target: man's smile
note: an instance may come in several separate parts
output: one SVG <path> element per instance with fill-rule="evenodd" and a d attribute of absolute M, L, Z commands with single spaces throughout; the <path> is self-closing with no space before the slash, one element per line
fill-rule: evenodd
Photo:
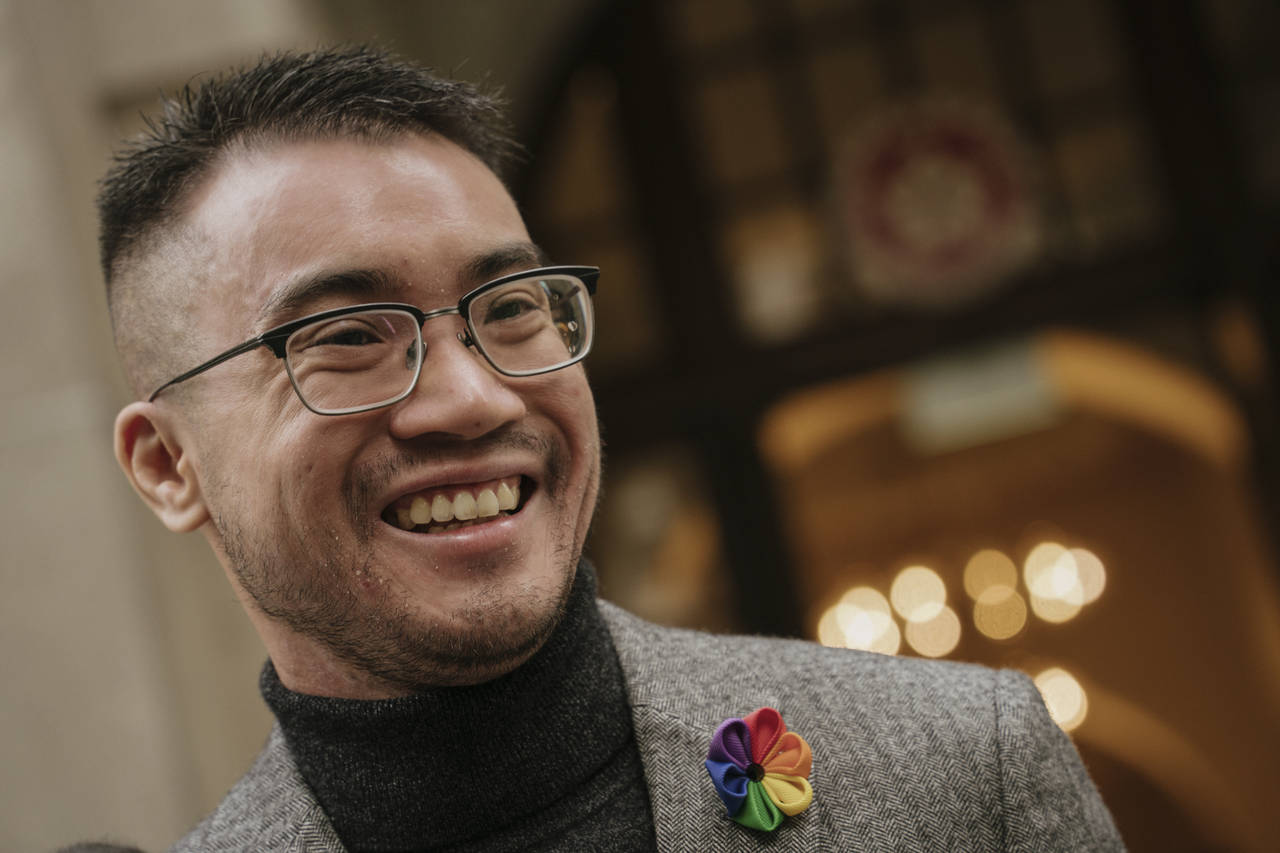
<path fill-rule="evenodd" d="M 383 509 L 381 516 L 384 522 L 407 531 L 433 534 L 471 526 L 515 514 L 521 509 L 534 489 L 534 482 L 526 476 L 515 475 L 479 483 L 444 485 L 404 494 Z"/>
<path fill-rule="evenodd" d="M 201 427 L 199 501 L 214 522 L 205 528 L 268 642 L 274 663 L 289 686 L 324 695 L 401 695 L 427 685 L 475 683 L 506 673 L 529 657 L 556 625 L 577 568 L 598 487 L 599 441 L 593 401 L 583 368 L 575 364 L 543 374 L 508 376 L 458 336 L 467 319 L 442 314 L 420 328 L 422 363 L 408 395 L 385 407 L 330 417 L 306 408 L 289 371 L 291 351 L 333 359 L 302 378 L 310 382 L 333 381 L 387 330 L 353 316 L 322 327 L 329 336 L 296 340 L 282 364 L 264 353 L 213 373 L 199 386 L 202 397 L 239 416 Z M 444 137 L 406 134 L 377 143 L 341 138 L 267 144 L 215 167 L 191 197 L 191 228 L 208 238 L 215 261 L 200 273 L 229 283 L 230 291 L 200 295 L 200 312 L 215 340 L 240 340 L 262 325 L 262 308 L 297 283 L 304 298 L 274 319 L 384 300 L 439 309 L 508 274 L 535 269 L 542 261 L 506 188 L 481 160 Z M 525 291 L 503 291 L 513 298 L 478 316 L 517 335 L 532 303 L 515 298 Z M 137 406 L 179 405 L 177 396 Z"/>

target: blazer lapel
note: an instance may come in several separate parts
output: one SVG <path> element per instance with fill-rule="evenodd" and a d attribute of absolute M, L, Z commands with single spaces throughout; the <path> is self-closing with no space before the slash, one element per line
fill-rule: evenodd
<path fill-rule="evenodd" d="M 262 851 L 266 853 L 345 853 L 345 849 L 319 803 L 303 780 L 289 751 L 280 728 L 277 724 L 272 730 L 267 743 L 252 767 L 231 790 L 217 809 L 186 837 L 175 845 L 170 853 L 208 853 L 212 851 Z"/>
<path fill-rule="evenodd" d="M 743 827 L 728 817 L 703 765 L 714 729 L 726 718 L 744 715 L 761 706 L 778 706 L 779 696 L 768 684 L 733 683 L 723 670 L 732 663 L 711 651 L 708 635 L 666 629 L 644 622 L 604 601 L 599 604 L 610 629 L 627 684 L 637 742 L 644 768 L 659 851 L 697 850 L 709 853 L 758 850 L 767 837 L 771 848 L 781 850 L 826 850 L 821 804 L 817 799 L 804 813 L 786 820 L 774 833 L 765 834 Z"/>

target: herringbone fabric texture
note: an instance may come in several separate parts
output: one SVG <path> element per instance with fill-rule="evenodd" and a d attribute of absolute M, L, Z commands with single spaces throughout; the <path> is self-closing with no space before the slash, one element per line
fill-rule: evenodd
<path fill-rule="evenodd" d="M 289 753 L 281 730 L 277 725 L 272 731 L 264 748 L 251 768 L 231 790 L 216 810 L 171 850 L 176 851 L 267 851 L 287 853 L 345 853 L 344 848 L 318 803 L 303 781 Z"/>
<path fill-rule="evenodd" d="M 1069 740 L 1050 720 L 1033 686 L 1024 675 L 965 665 L 827 649 L 799 641 L 714 636 L 653 626 L 602 602 L 627 683 L 659 846 L 664 851 L 699 853 L 769 849 L 784 851 L 1121 851 L 1119 836 Z M 802 734 L 813 749 L 813 805 L 769 835 L 747 829 L 728 819 L 702 764 L 717 724 L 766 705 L 779 709 L 790 728 Z M 343 849 L 318 804 L 302 781 L 277 730 L 255 764 L 214 813 L 173 849 L 177 851 L 275 851 L 337 853 Z"/>
<path fill-rule="evenodd" d="M 793 851 L 1107 851 L 1124 850 L 1112 822 L 1069 739 L 1053 724 L 1026 675 L 968 665 L 827 649 L 803 642 L 759 638 L 719 637 L 652 626 L 604 604 L 630 688 L 637 739 L 646 769 L 659 846 L 663 850 L 708 853 L 769 849 Z M 731 822 L 698 762 L 719 722 L 763 706 L 778 708 L 790 729 L 802 734 L 813 750 L 813 805 L 767 837 Z"/>

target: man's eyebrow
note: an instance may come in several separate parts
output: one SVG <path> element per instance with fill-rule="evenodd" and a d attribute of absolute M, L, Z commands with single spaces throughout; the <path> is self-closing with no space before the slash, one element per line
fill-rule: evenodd
<path fill-rule="evenodd" d="M 545 252 L 534 243 L 522 242 L 505 245 L 476 257 L 467 264 L 464 273 L 473 284 L 481 284 L 501 276 L 506 273 L 523 269 L 545 266 L 549 263 Z"/>
<path fill-rule="evenodd" d="M 308 305 L 330 296 L 347 296 L 366 301 L 391 301 L 401 292 L 402 285 L 379 269 L 353 269 L 336 271 L 327 271 L 297 279 L 282 286 L 271 295 L 259 313 L 259 327 L 268 328 L 278 324 L 297 314 Z M 464 266 L 464 275 L 470 283 L 478 285 L 514 270 L 547 265 L 547 256 L 541 248 L 530 242 L 518 242 L 504 245 L 475 257 Z"/>
<path fill-rule="evenodd" d="M 382 301 L 391 297 L 398 291 L 398 286 L 384 272 L 373 269 L 350 269 L 352 270 L 328 271 L 300 278 L 288 283 L 277 290 L 270 296 L 259 313 L 260 324 L 267 326 L 275 325 L 291 315 L 297 314 L 301 309 L 326 297 L 338 295 L 358 298 L 364 301 Z"/>

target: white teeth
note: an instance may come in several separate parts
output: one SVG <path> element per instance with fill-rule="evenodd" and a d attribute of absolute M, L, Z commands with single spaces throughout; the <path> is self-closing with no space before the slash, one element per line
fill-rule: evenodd
<path fill-rule="evenodd" d="M 395 507 L 394 512 L 394 523 L 405 530 L 412 530 L 417 526 L 430 525 L 429 533 L 452 529 L 463 523 L 490 518 L 515 510 L 519 504 L 520 497 L 519 482 L 514 487 L 501 481 L 496 489 L 486 488 L 476 494 L 462 490 L 451 500 L 443 494 L 437 494 L 430 502 L 422 495 L 415 497 L 407 507 Z"/>
<path fill-rule="evenodd" d="M 456 520 L 445 523 L 431 522 L 425 525 L 425 529 L 417 531 L 429 534 L 448 532 L 458 529 L 464 529 L 484 522 L 484 516 L 469 520 Z M 414 525 L 410 518 L 403 529 L 412 531 L 417 527 L 422 527 L 422 525 Z M 509 511 L 500 511 L 494 515 L 509 516 Z"/>
<path fill-rule="evenodd" d="M 451 521 L 455 517 L 454 504 L 442 494 L 438 494 L 431 503 L 431 519 L 440 523 Z"/>
<path fill-rule="evenodd" d="M 454 517 L 460 521 L 471 520 L 477 518 L 477 503 L 475 498 L 468 492 L 461 492 L 455 498 L 453 503 Z"/>
<path fill-rule="evenodd" d="M 424 497 L 418 496 L 413 501 L 410 508 L 410 514 L 412 521 L 416 524 L 424 524 L 431 520 L 431 506 Z"/>

